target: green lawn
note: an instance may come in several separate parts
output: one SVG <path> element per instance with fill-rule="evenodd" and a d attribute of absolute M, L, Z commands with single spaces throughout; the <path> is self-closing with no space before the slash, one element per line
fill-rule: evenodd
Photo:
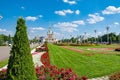
<path fill-rule="evenodd" d="M 48 44 L 49 51 L 51 64 L 58 66 L 60 68 L 64 67 L 65 68 L 72 68 L 74 71 L 75 72 L 80 76 L 86 75 L 89 78 L 97 77 L 102 76 L 108 75 L 114 72 L 119 71 L 120 71 L 120 57 L 119 55 L 111 54 L 112 55 L 104 54 L 95 54 L 91 56 L 87 56 L 77 52 L 65 49 L 59 46 L 54 45 L 50 44 Z"/>
<path fill-rule="evenodd" d="M 0 68 L 3 67 L 8 63 L 8 59 L 7 59 L 3 61 L 0 61 Z"/>

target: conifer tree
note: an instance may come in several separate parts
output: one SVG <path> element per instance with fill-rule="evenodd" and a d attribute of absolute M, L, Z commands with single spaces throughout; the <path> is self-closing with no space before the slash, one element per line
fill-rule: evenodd
<path fill-rule="evenodd" d="M 10 52 L 10 56 L 8 64 L 7 76 L 7 80 L 36 80 L 36 78 L 34 66 L 31 53 L 30 51 L 30 47 L 28 38 L 26 28 L 25 20 L 23 18 L 19 18 L 17 22 L 16 31 L 15 35 L 14 36 L 12 50 Z"/>

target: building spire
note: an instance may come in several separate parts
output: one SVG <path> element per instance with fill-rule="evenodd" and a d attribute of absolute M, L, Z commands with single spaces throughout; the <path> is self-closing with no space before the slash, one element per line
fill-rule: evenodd
<path fill-rule="evenodd" d="M 51 23 L 49 21 L 49 28 L 47 34 L 53 34 L 52 27 L 51 28 Z"/>

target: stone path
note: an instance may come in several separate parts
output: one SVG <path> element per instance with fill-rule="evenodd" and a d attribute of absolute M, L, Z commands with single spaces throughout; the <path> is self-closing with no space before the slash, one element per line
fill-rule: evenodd
<path fill-rule="evenodd" d="M 38 66 L 39 66 L 43 65 L 41 61 L 40 62 L 41 56 L 46 52 L 41 52 L 37 53 L 33 55 L 32 54 L 33 60 L 35 67 Z"/>
<path fill-rule="evenodd" d="M 108 76 L 104 76 L 102 77 L 101 77 L 89 79 L 87 80 L 109 80 L 109 77 Z"/>

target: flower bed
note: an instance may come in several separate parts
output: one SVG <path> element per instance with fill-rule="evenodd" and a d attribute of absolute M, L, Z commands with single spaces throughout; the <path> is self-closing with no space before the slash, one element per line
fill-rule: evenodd
<path fill-rule="evenodd" d="M 48 52 L 44 53 L 41 57 L 41 61 L 43 64 L 43 65 L 47 67 L 48 66 L 50 66 L 50 61 Z"/>
<path fill-rule="evenodd" d="M 109 80 L 120 80 L 120 72 L 116 73 L 110 76 Z"/>
<path fill-rule="evenodd" d="M 85 76 L 80 78 L 81 77 L 79 77 L 73 72 L 71 68 L 70 69 L 66 69 L 66 70 L 63 68 L 60 69 L 55 66 L 49 65 L 51 66 L 48 66 L 44 67 L 46 66 L 37 67 L 36 70 L 36 74 L 38 79 L 41 80 L 87 80 L 87 78 Z"/>
<path fill-rule="evenodd" d="M 106 50 L 110 51 L 108 50 L 113 50 L 113 48 L 89 48 L 89 50 L 100 50 L 101 51 Z"/>

